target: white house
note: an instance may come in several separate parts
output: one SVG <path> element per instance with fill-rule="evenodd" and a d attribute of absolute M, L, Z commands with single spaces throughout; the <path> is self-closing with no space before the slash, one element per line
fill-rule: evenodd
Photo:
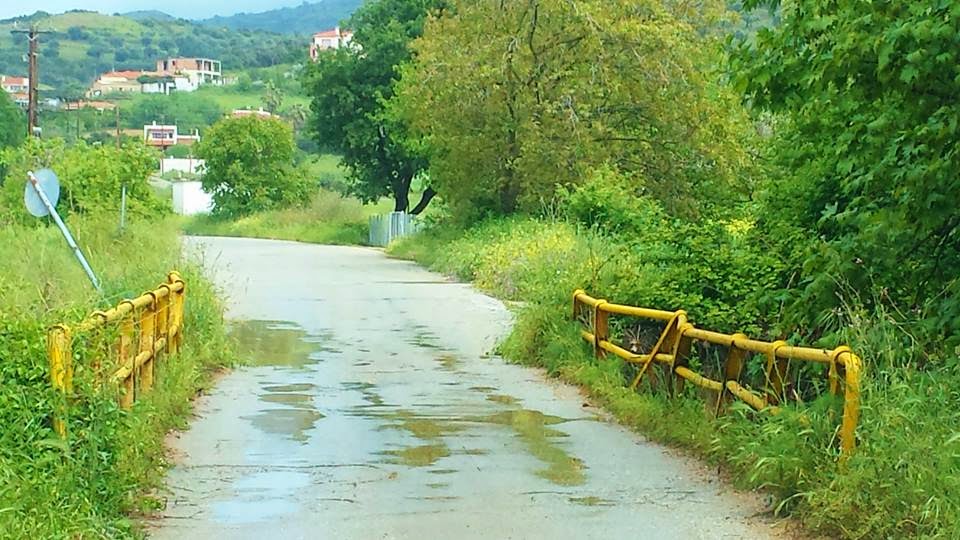
<path fill-rule="evenodd" d="M 352 42 L 353 36 L 353 32 L 349 30 L 343 30 L 338 26 L 333 29 L 320 32 L 314 34 L 312 40 L 310 47 L 310 56 L 312 60 L 316 61 L 321 51 L 340 48 L 348 45 Z"/>

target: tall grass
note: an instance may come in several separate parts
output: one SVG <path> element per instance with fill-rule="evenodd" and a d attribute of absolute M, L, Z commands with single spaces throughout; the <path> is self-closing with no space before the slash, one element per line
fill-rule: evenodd
<path fill-rule="evenodd" d="M 183 228 L 187 234 L 196 235 L 247 237 L 299 241 L 313 243 L 346 245 L 368 243 L 369 217 L 376 213 L 388 212 L 390 208 L 387 201 L 374 205 L 363 205 L 360 201 L 325 190 L 319 190 L 307 206 L 260 212 L 241 218 L 230 220 L 209 216 L 194 217 L 184 223 Z"/>
<path fill-rule="evenodd" d="M 55 538 L 126 537 L 140 534 L 133 516 L 160 504 L 147 493 L 160 485 L 164 463 L 163 437 L 170 428 L 184 423 L 192 399 L 223 360 L 224 351 L 229 349 L 222 324 L 222 307 L 212 286 L 201 276 L 197 268 L 181 259 L 176 221 L 132 223 L 122 235 L 112 220 L 73 216 L 70 226 L 105 286 L 106 299 L 98 298 L 55 227 L 9 227 L 0 231 L 0 461 L 0 538 Z M 76 323 L 91 311 L 155 287 L 171 268 L 181 270 L 188 285 L 185 325 L 185 348 L 179 355 L 162 359 L 157 368 L 157 386 L 128 412 L 118 409 L 115 392 L 103 391 L 92 382 L 90 363 L 94 358 L 108 358 L 109 333 L 76 336 L 74 349 L 76 395 L 70 408 L 68 441 L 61 441 L 52 430 L 50 421 L 56 397 L 50 388 L 45 347 L 46 326 L 59 322 Z"/>
<path fill-rule="evenodd" d="M 686 394 L 674 399 L 646 390 L 631 392 L 619 359 L 595 359 L 569 318 L 570 293 L 580 287 L 602 297 L 633 303 L 634 299 L 655 299 L 640 304 L 668 309 L 687 308 L 693 320 L 726 324 L 734 314 L 690 296 L 665 306 L 655 303 L 664 293 L 675 294 L 663 284 L 689 268 L 678 269 L 646 250 L 593 231 L 580 229 L 564 221 L 512 220 L 489 221 L 466 231 L 441 227 L 395 242 L 387 251 L 394 256 L 411 258 L 438 270 L 476 283 L 481 288 L 504 299 L 523 300 L 513 331 L 500 348 L 506 358 L 543 367 L 555 375 L 582 386 L 621 421 L 660 441 L 686 448 L 725 468 L 740 487 L 763 489 L 774 498 L 776 513 L 793 515 L 815 532 L 848 538 L 960 538 L 960 375 L 956 364 L 916 369 L 936 343 L 922 343 L 910 334 L 901 318 L 882 312 L 867 312 L 853 304 L 845 310 L 848 322 L 844 338 L 866 361 L 858 449 L 845 468 L 838 468 L 837 430 L 842 403 L 829 396 L 789 405 L 777 417 L 755 413 L 743 405 L 716 419 L 712 408 L 688 385 Z"/>

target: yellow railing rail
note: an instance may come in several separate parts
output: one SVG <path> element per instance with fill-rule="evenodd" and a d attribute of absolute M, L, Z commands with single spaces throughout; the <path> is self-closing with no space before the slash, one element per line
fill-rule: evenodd
<path fill-rule="evenodd" d="M 716 407 L 717 415 L 734 396 L 757 410 L 764 410 L 775 414 L 780 411 L 776 405 L 785 401 L 784 384 L 788 369 L 787 361 L 795 360 L 827 364 L 830 393 L 839 394 L 842 380 L 844 397 L 843 417 L 840 429 L 841 463 L 847 459 L 856 446 L 856 430 L 860 413 L 860 394 L 861 360 L 849 347 L 841 346 L 831 350 L 792 346 L 782 341 L 767 342 L 751 339 L 741 333 L 731 335 L 699 329 L 689 322 L 683 309 L 673 312 L 615 304 L 591 297 L 582 289 L 573 293 L 573 320 L 584 322 L 591 328 L 581 330 L 582 337 L 593 345 L 598 358 L 610 353 L 640 367 L 630 386 L 635 389 L 653 364 L 663 365 L 672 375 L 670 388 L 676 394 L 686 382 L 718 393 Z M 609 318 L 611 314 L 650 319 L 665 323 L 665 327 L 655 345 L 646 354 L 632 352 L 610 341 Z M 688 364 L 693 340 L 724 346 L 728 349 L 723 368 L 723 380 L 714 380 L 692 371 Z M 764 370 L 766 385 L 761 394 L 742 385 L 741 376 L 749 353 L 764 355 L 766 359 Z"/>
<path fill-rule="evenodd" d="M 139 394 L 150 390 L 154 384 L 155 366 L 164 354 L 174 354 L 180 350 L 183 337 L 184 305 L 186 293 L 185 283 L 177 272 L 170 272 L 165 283 L 133 299 L 123 300 L 111 309 L 94 312 L 74 328 L 64 324 L 55 325 L 48 330 L 47 347 L 52 386 L 64 397 L 53 419 L 54 430 L 62 437 L 66 436 L 67 401 L 73 392 L 73 362 L 72 345 L 74 336 L 104 328 L 110 324 L 117 324 L 119 333 L 106 358 L 93 358 L 90 367 L 96 375 L 98 384 L 120 385 L 119 403 L 122 408 L 130 409 Z"/>

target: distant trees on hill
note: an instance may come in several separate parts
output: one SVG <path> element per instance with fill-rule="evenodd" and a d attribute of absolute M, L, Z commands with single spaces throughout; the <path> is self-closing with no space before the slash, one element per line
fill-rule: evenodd
<path fill-rule="evenodd" d="M 94 29 L 78 26 L 59 28 L 58 32 L 44 35 L 40 45 L 42 83 L 53 88 L 49 95 L 71 98 L 81 94 L 100 73 L 116 69 L 154 69 L 157 58 L 169 56 L 198 56 L 220 59 L 227 70 L 267 66 L 297 61 L 305 55 L 306 40 L 300 36 L 282 35 L 252 30 L 237 31 L 203 26 L 184 20 L 155 20 L 133 21 L 134 32 L 129 32 L 130 20 L 104 16 L 103 20 L 108 22 L 122 20 L 115 28 L 105 24 Z M 22 59 L 27 47 L 23 35 L 14 35 L 9 38 L 0 40 L 0 74 L 25 74 L 26 67 Z M 56 29 L 56 16 L 48 24 Z"/>

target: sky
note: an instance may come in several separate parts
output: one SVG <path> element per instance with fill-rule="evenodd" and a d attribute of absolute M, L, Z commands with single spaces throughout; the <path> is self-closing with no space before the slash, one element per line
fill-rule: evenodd
<path fill-rule="evenodd" d="M 141 10 L 159 10 L 175 16 L 190 19 L 201 19 L 216 15 L 230 15 L 240 12 L 256 12 L 302 4 L 304 0 L 204 0 L 199 2 L 195 0 L 34 0 L 27 2 L 16 0 L 0 0 L 0 19 L 30 14 L 36 11 L 46 11 L 52 13 L 58 13 L 74 9 L 98 11 L 108 14 Z"/>

